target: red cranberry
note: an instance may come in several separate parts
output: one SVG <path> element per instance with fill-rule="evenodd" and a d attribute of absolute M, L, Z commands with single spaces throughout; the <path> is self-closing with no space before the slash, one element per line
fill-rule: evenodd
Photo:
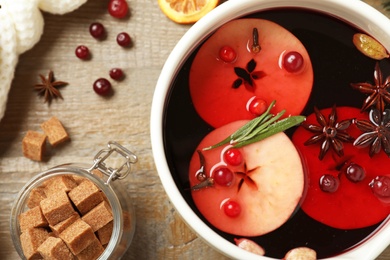
<path fill-rule="evenodd" d="M 116 18 L 123 18 L 127 16 L 129 8 L 127 2 L 124 0 L 110 0 L 108 6 L 108 11 L 110 15 Z"/>
<path fill-rule="evenodd" d="M 90 35 L 97 39 L 99 39 L 103 38 L 105 33 L 105 29 L 103 25 L 101 23 L 95 22 L 96 23 L 92 23 L 89 28 Z"/>
<path fill-rule="evenodd" d="M 116 39 L 118 44 L 119 45 L 123 47 L 126 47 L 130 45 L 131 43 L 131 38 L 128 33 L 124 32 L 122 32 L 118 34 Z"/>
<path fill-rule="evenodd" d="M 359 165 L 355 163 L 351 163 L 346 167 L 345 172 L 346 176 L 349 180 L 353 182 L 357 182 L 361 181 L 365 178 L 366 174 L 364 168 Z"/>
<path fill-rule="evenodd" d="M 109 71 L 109 73 L 110 77 L 115 80 L 121 80 L 124 76 L 124 75 L 123 71 L 119 68 L 114 68 Z"/>
<path fill-rule="evenodd" d="M 230 200 L 223 204 L 223 208 L 226 215 L 230 217 L 234 218 L 239 216 L 241 212 L 241 208 L 240 206 L 237 202 Z"/>
<path fill-rule="evenodd" d="M 390 177 L 386 176 L 378 176 L 373 180 L 371 181 L 370 186 L 375 196 L 382 199 L 389 199 L 390 197 Z"/>
<path fill-rule="evenodd" d="M 340 183 L 339 179 L 329 174 L 325 174 L 320 178 L 319 183 L 320 187 L 322 191 L 332 193 L 336 191 L 337 191 L 338 188 Z"/>
<path fill-rule="evenodd" d="M 222 186 L 230 186 L 233 180 L 234 176 L 233 172 L 229 169 L 226 167 L 218 167 L 213 173 L 213 178 L 215 182 L 216 183 Z"/>
<path fill-rule="evenodd" d="M 250 102 L 249 105 L 248 109 L 250 113 L 256 116 L 260 116 L 262 114 L 266 111 L 268 107 L 267 103 L 263 100 L 259 98 L 255 97 L 251 99 L 247 102 Z"/>
<path fill-rule="evenodd" d="M 230 63 L 236 60 L 237 55 L 235 51 L 232 47 L 228 46 L 224 46 L 220 49 L 219 53 L 219 57 L 225 62 Z"/>
<path fill-rule="evenodd" d="M 291 73 L 295 73 L 300 71 L 303 67 L 303 62 L 304 64 L 303 57 L 300 53 L 295 51 L 292 51 L 287 53 L 283 56 L 283 68 L 287 71 Z"/>
<path fill-rule="evenodd" d="M 94 82 L 93 87 L 94 91 L 98 94 L 104 96 L 108 95 L 111 91 L 112 88 L 111 84 L 107 79 L 103 78 L 99 78 Z"/>
<path fill-rule="evenodd" d="M 241 164 L 243 160 L 241 152 L 236 148 L 229 148 L 224 154 L 224 158 L 227 164 L 234 166 L 237 166 Z"/>
<path fill-rule="evenodd" d="M 80 59 L 85 60 L 89 58 L 90 56 L 89 50 L 88 47 L 84 46 L 85 45 L 81 45 L 77 47 L 75 51 L 76 56 Z"/>

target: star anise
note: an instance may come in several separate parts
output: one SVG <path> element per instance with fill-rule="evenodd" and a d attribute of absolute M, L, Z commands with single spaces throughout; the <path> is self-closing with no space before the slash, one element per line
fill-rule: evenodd
<path fill-rule="evenodd" d="M 390 104 L 390 76 L 387 77 L 385 81 L 383 81 L 383 77 L 382 72 L 379 66 L 379 63 L 377 62 L 375 67 L 374 74 L 374 84 L 366 83 L 352 83 L 351 86 L 356 89 L 365 94 L 369 95 L 364 102 L 361 111 L 367 111 L 370 107 L 375 106 L 378 110 L 383 112 L 386 104 Z"/>
<path fill-rule="evenodd" d="M 239 192 L 244 182 L 250 187 L 256 190 L 258 189 L 257 185 L 254 180 L 250 177 L 250 174 L 254 171 L 260 167 L 256 167 L 253 169 L 248 170 L 247 167 L 246 163 L 244 166 L 244 171 L 242 172 L 235 172 L 235 174 L 241 178 L 238 184 L 237 192 Z"/>
<path fill-rule="evenodd" d="M 369 154 L 371 158 L 383 148 L 384 152 L 390 157 L 390 109 L 385 109 L 383 113 L 378 110 L 374 108 L 370 110 L 369 115 L 370 121 L 366 120 L 356 120 L 356 126 L 364 133 L 357 138 L 354 142 L 354 145 L 360 147 L 365 147 L 370 146 Z"/>
<path fill-rule="evenodd" d="M 328 151 L 331 146 L 334 151 L 340 157 L 344 155 L 344 150 L 343 142 L 353 142 L 354 138 L 344 131 L 352 124 L 352 119 L 348 119 L 337 122 L 337 115 L 336 106 L 333 106 L 331 112 L 328 117 L 327 121 L 325 117 L 315 106 L 314 109 L 317 121 L 320 125 L 307 124 L 303 123 L 302 126 L 309 131 L 316 134 L 313 136 L 304 143 L 304 145 L 310 145 L 321 142 L 321 146 L 319 155 L 319 159 L 322 160 Z"/>
<path fill-rule="evenodd" d="M 53 71 L 50 70 L 47 78 L 40 74 L 39 76 L 41 80 L 41 83 L 35 85 L 34 88 L 38 93 L 40 95 L 44 96 L 45 102 L 46 103 L 47 102 L 50 104 L 53 98 L 57 98 L 58 97 L 62 99 L 64 99 L 63 98 L 60 92 L 57 88 L 57 87 L 69 84 L 67 82 L 59 81 L 54 81 L 53 75 Z"/>
<path fill-rule="evenodd" d="M 256 65 L 257 65 L 256 60 L 252 59 L 247 63 L 246 68 L 235 67 L 234 70 L 235 74 L 239 77 L 233 83 L 232 87 L 236 89 L 240 87 L 243 83 L 247 90 L 254 91 L 256 85 L 254 80 L 257 80 L 265 76 L 265 73 L 262 71 L 255 71 Z"/>

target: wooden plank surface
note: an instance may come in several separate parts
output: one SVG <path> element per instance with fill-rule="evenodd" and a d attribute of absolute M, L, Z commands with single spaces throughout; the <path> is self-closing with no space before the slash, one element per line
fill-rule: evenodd
<path fill-rule="evenodd" d="M 34 174 L 48 168 L 67 162 L 78 162 L 91 163 L 96 151 L 106 146 L 107 141 L 114 140 L 134 151 L 139 156 L 139 162 L 134 168 L 134 173 L 126 180 L 124 184 L 135 206 L 137 220 L 136 233 L 132 244 L 124 259 L 227 259 L 195 235 L 184 223 L 169 201 L 163 189 L 153 162 L 149 133 L 150 108 L 155 85 L 161 69 L 171 50 L 190 26 L 176 24 L 166 18 L 161 12 L 156 0 L 128 0 L 132 13 L 129 19 L 119 21 L 108 15 L 106 7 L 108 1 L 90 0 L 77 11 L 61 16 L 44 13 L 45 22 L 44 33 L 40 41 L 34 48 L 20 56 L 9 98 L 5 116 L 0 123 L 0 259 L 18 259 L 9 235 L 9 220 L 10 208 L 19 190 Z M 44 162 L 35 162 L 23 157 L 21 147 L 22 140 L 27 130 L 40 130 L 40 124 L 52 116 L 57 116 L 69 132 L 72 141 L 50 150 Z M 64 100 L 54 100 L 49 107 L 33 90 L 33 85 L 39 82 L 38 74 L 46 74 L 53 69 L 56 79 L 69 82 L 67 86 L 60 88 Z M 103 98 L 93 93 L 92 84 L 97 78 L 104 77 L 108 78 L 108 71 L 114 67 L 121 67 L 127 76 L 120 82 L 112 81 L 115 94 L 108 98 Z M 101 42 L 90 37 L 88 30 L 89 24 L 96 21 L 103 23 L 108 33 L 107 38 Z M 134 47 L 127 49 L 120 48 L 115 42 L 116 34 L 123 31 L 129 32 L 134 41 Z M 87 61 L 78 60 L 74 54 L 75 47 L 81 44 L 87 45 L 92 53 L 92 59 Z M 390 247 L 378 259 L 390 259 Z M 381 8 L 380 1 L 366 1 L 377 8 Z"/>

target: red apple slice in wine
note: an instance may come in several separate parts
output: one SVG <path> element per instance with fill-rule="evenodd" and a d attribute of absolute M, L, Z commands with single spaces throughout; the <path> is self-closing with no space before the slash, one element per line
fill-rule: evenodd
<path fill-rule="evenodd" d="M 300 126 L 294 134 L 292 139 L 306 164 L 308 179 L 308 184 L 307 193 L 302 205 L 302 209 L 310 216 L 318 221 L 335 228 L 344 229 L 353 229 L 366 227 L 377 223 L 385 219 L 390 213 L 390 203 L 385 203 L 373 194 L 370 183 L 376 176 L 390 175 L 389 169 L 390 161 L 386 154 L 382 151 L 371 158 L 369 155 L 368 148 L 360 148 L 356 147 L 351 143 L 343 143 L 344 149 L 344 156 L 339 157 L 330 149 L 321 161 L 318 157 L 321 143 L 304 146 L 304 142 L 314 135 L 314 134 Z M 360 113 L 360 109 L 349 107 L 339 107 L 337 110 L 337 122 L 347 119 L 351 119 L 355 118 L 368 120 L 367 114 Z M 347 178 L 344 170 L 351 162 L 362 167 L 365 171 L 365 176 L 363 180 L 354 182 Z M 319 183 L 321 178 L 324 174 L 328 174 L 339 179 L 339 185 L 336 191 L 332 192 L 325 192 L 320 188 Z M 346 130 L 352 137 L 356 138 L 363 133 L 354 125 L 352 125 Z M 310 114 L 306 120 L 307 124 L 319 125 L 314 114 Z M 332 108 L 322 109 L 321 112 L 327 119 Z"/>
<path fill-rule="evenodd" d="M 271 102 L 277 100 L 275 111 L 287 110 L 285 116 L 300 114 L 304 107 L 311 93 L 313 81 L 313 72 L 310 58 L 303 44 L 291 33 L 284 28 L 273 22 L 261 19 L 238 19 L 224 25 L 213 34 L 200 48 L 191 66 L 189 81 L 191 98 L 198 114 L 208 123 L 214 127 L 218 127 L 230 122 L 243 119 L 252 119 L 262 113 Z M 258 48 L 253 52 L 253 44 L 258 42 Z"/>
<path fill-rule="evenodd" d="M 216 129 L 210 133 L 201 141 L 190 162 L 189 175 L 190 184 L 193 188 L 192 195 L 194 201 L 201 214 L 215 227 L 225 232 L 242 236 L 256 236 L 264 234 L 276 229 L 289 219 L 296 207 L 302 195 L 304 187 L 304 175 L 300 157 L 290 139 L 283 133 L 279 133 L 263 140 L 238 149 L 243 162 L 239 164 L 235 160 L 233 165 L 228 163 L 224 155 L 231 145 L 227 145 L 206 151 L 200 151 L 206 147 L 213 145 L 230 135 L 247 122 L 246 120 L 239 120 Z M 202 172 L 208 178 L 213 178 L 214 184 L 198 189 L 196 185 L 202 183 L 198 178 Z M 224 175 L 233 178 L 220 178 Z M 197 150 L 202 152 L 200 156 Z"/>

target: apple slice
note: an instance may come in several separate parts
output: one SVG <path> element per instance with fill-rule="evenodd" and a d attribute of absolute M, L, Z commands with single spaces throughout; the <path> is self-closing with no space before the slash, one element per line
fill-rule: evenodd
<path fill-rule="evenodd" d="M 204 148 L 217 143 L 245 124 L 248 120 L 239 120 L 216 129 L 207 135 L 200 143 L 192 157 L 189 169 L 189 177 L 194 202 L 201 213 L 213 226 L 225 232 L 241 236 L 256 236 L 264 234 L 276 229 L 289 219 L 297 205 L 302 195 L 304 187 L 304 175 L 300 157 L 290 139 L 283 133 L 279 133 L 260 141 L 237 149 L 243 162 L 239 163 L 235 160 L 226 160 L 225 153 L 231 145 L 223 146 L 207 151 L 200 151 Z M 221 168 L 233 173 L 231 178 L 222 178 L 218 177 Z M 206 178 L 205 182 L 198 178 L 202 173 Z M 199 188 L 200 183 L 206 183 L 205 187 Z M 235 161 L 231 165 L 225 161 Z"/>
<path fill-rule="evenodd" d="M 344 229 L 352 229 L 361 228 L 376 224 L 386 218 L 390 213 L 390 203 L 385 203 L 375 196 L 370 186 L 370 182 L 377 176 L 385 175 L 390 176 L 389 167 L 390 160 L 383 151 L 370 158 L 368 148 L 357 148 L 351 143 L 343 143 L 344 149 L 344 156 L 340 157 L 335 154 L 331 149 L 327 152 L 323 159 L 319 161 L 320 144 L 304 145 L 305 141 L 315 135 L 302 127 L 299 127 L 294 134 L 292 139 L 306 164 L 306 168 L 308 177 L 308 184 L 307 193 L 302 203 L 302 210 L 311 217 L 322 223 L 335 228 Z M 355 118 L 368 120 L 367 114 L 360 113 L 360 109 L 349 107 L 337 107 L 337 122 L 347 119 L 351 119 Z M 365 179 L 355 182 L 351 181 L 347 178 L 343 168 L 351 163 L 354 163 L 361 166 L 365 171 Z M 320 189 L 319 181 L 324 174 L 329 174 L 339 179 L 339 185 L 337 190 L 333 192 L 325 192 Z M 350 136 L 356 138 L 363 133 L 354 125 L 351 125 L 347 130 Z M 315 114 L 311 114 L 306 119 L 306 124 L 318 125 Z M 328 108 L 320 111 L 327 119 L 332 108 Z"/>
<path fill-rule="evenodd" d="M 287 110 L 285 116 L 300 114 L 306 104 L 312 90 L 313 78 L 313 72 L 310 58 L 303 44 L 292 34 L 284 28 L 273 22 L 261 19 L 239 19 L 227 23 L 215 32 L 200 48 L 191 66 L 189 80 L 190 94 L 197 113 L 208 123 L 214 127 L 218 127 L 230 122 L 245 119 L 250 120 L 262 113 L 273 100 L 277 100 L 276 111 Z M 254 41 L 259 43 L 258 52 L 252 50 Z"/>
<path fill-rule="evenodd" d="M 265 249 L 253 241 L 249 239 L 245 238 L 234 238 L 234 240 L 237 246 L 243 249 L 253 253 L 256 254 L 263 256 L 265 255 Z"/>

